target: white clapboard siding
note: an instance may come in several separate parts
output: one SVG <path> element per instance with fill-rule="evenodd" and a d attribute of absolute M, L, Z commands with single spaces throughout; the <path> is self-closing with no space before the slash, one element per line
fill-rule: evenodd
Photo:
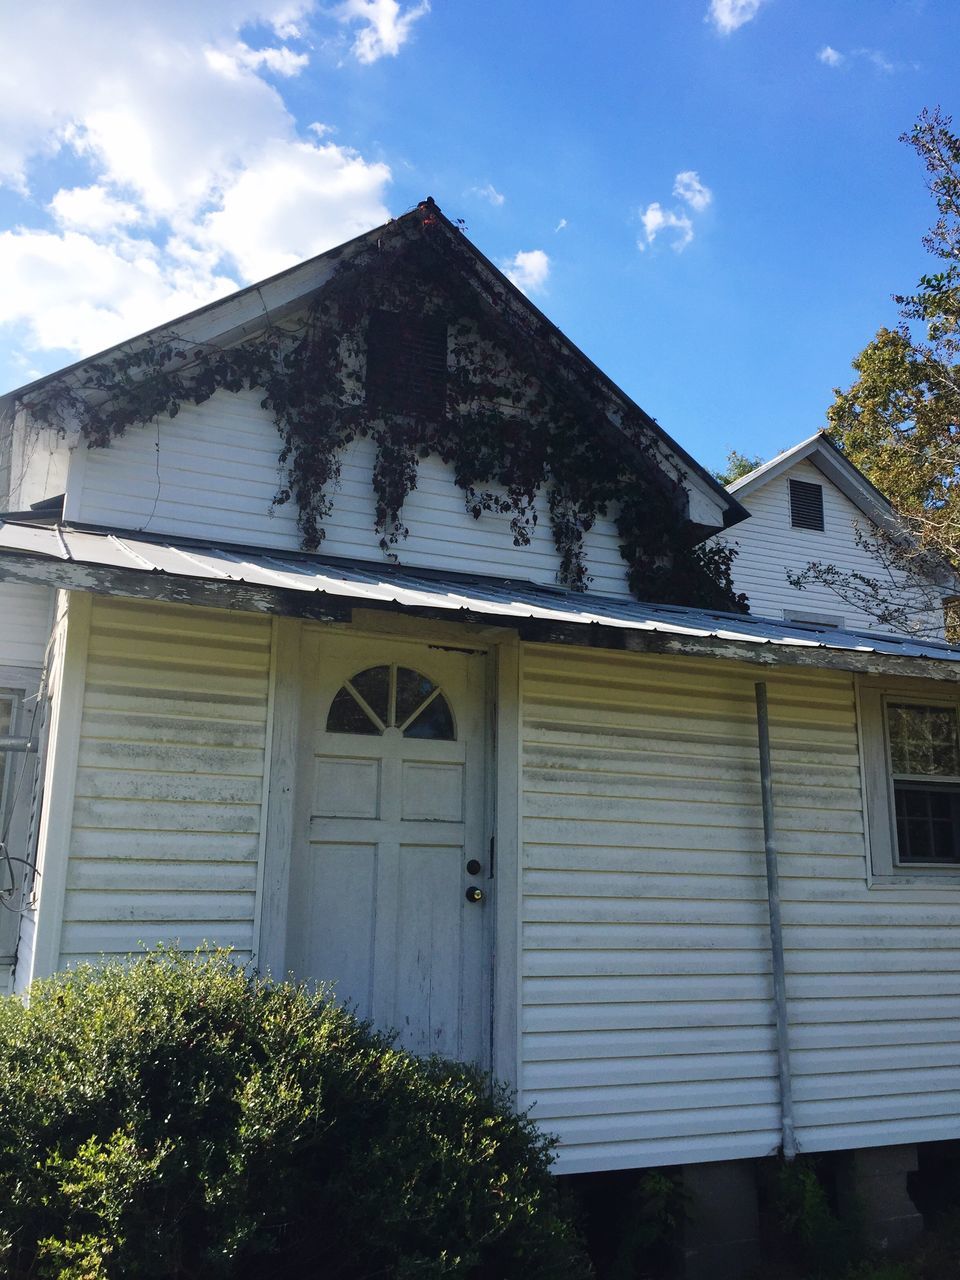
<path fill-rule="evenodd" d="M 523 793 L 521 1102 L 561 1143 L 558 1169 L 567 1172 L 766 1155 L 779 1144 L 779 1117 L 754 695 L 756 672 L 735 664 L 525 646 L 523 661 Z M 768 677 L 796 1108 L 801 1149 L 816 1150 L 960 1136 L 960 891 L 868 888 L 855 706 L 851 679 L 842 674 L 796 671 Z"/>
<path fill-rule="evenodd" d="M 64 493 L 70 457 L 70 448 L 63 434 L 55 430 L 38 426 L 29 420 L 25 412 L 19 412 L 8 443 L 4 449 L 5 461 L 2 476 L 2 509 L 23 511 L 33 504 Z"/>
<path fill-rule="evenodd" d="M 255 616 L 97 598 L 93 608 L 60 952 L 60 967 L 102 954 L 127 954 L 163 941 L 191 948 L 205 944 L 234 947 L 240 960 L 252 954 L 265 765 L 271 634 L 270 620 Z"/>
<path fill-rule="evenodd" d="M 717 539 L 739 547 L 732 569 L 735 589 L 748 595 L 751 613 L 776 619 L 796 612 L 840 619 L 840 624 L 852 628 L 885 629 L 873 616 L 842 600 L 833 592 L 816 582 L 800 591 L 788 584 L 786 571 L 798 572 L 811 562 L 833 564 L 843 571 L 858 572 L 872 579 L 885 580 L 885 570 L 870 553 L 856 544 L 855 525 L 868 529 L 867 517 L 829 479 L 806 459 L 742 498 L 751 517 Z M 790 478 L 823 486 L 824 527 L 823 531 L 795 528 L 791 525 L 789 487 Z M 943 620 L 940 612 L 929 618 L 929 634 L 940 634 Z"/>
<path fill-rule="evenodd" d="M 52 623 L 53 591 L 47 588 L 9 582 L 0 582 L 0 667 L 42 667 Z"/>
<path fill-rule="evenodd" d="M 82 449 L 69 483 L 67 516 L 80 522 L 292 551 L 300 547 L 294 504 L 272 506 L 280 479 L 278 464 L 280 439 L 271 415 L 260 407 L 260 394 L 220 392 L 202 406 L 184 407 L 175 419 L 132 429 L 105 449 Z M 544 502 L 529 546 L 515 547 L 508 516 L 485 512 L 477 520 L 465 510 L 463 493 L 454 482 L 452 469 L 433 456 L 420 460 L 417 489 L 408 497 L 403 514 L 410 536 L 394 549 L 398 559 L 406 565 L 446 568 L 457 572 L 491 574 L 554 584 L 559 563 Z M 375 453 L 373 441 L 360 439 L 343 451 L 340 486 L 334 496 L 332 515 L 326 520 L 323 554 L 377 560 L 384 559 L 374 527 L 375 501 L 370 479 Z M 594 590 L 611 595 L 629 595 L 614 522 L 606 518 L 586 536 L 586 556 Z"/>

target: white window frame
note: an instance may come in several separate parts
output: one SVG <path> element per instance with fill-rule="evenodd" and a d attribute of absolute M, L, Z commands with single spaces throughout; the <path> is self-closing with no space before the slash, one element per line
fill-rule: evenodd
<path fill-rule="evenodd" d="M 954 693 L 951 688 L 920 681 L 876 682 L 860 679 L 857 685 L 857 693 L 869 882 L 874 885 L 936 885 L 960 889 L 960 864 L 900 863 L 898 859 L 893 775 L 887 719 L 887 704 L 906 702 L 934 707 L 948 707 L 956 711 L 960 722 L 960 687 Z"/>

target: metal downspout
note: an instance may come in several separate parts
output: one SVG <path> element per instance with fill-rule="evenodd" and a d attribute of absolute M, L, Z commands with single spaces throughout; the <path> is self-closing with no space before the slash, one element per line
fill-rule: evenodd
<path fill-rule="evenodd" d="M 767 890 L 770 928 L 772 969 L 776 1020 L 776 1038 L 780 1089 L 782 1148 L 784 1158 L 791 1162 L 797 1153 L 794 1119 L 787 1011 L 784 958 L 778 872 L 766 683 L 761 681 L 755 684 Z"/>

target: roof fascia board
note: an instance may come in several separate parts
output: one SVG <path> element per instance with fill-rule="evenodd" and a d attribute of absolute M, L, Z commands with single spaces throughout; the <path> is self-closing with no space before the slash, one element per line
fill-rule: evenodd
<path fill-rule="evenodd" d="M 743 499 L 782 474 L 796 463 L 805 459 L 816 450 L 818 439 L 818 434 L 801 442 L 790 449 L 781 453 L 727 486 L 728 492 L 734 493 L 738 498 Z"/>
<path fill-rule="evenodd" d="M 188 341 L 229 343 L 250 335 L 261 328 L 265 319 L 277 320 L 305 305 L 328 282 L 341 260 L 355 254 L 367 243 L 376 239 L 389 224 L 385 224 L 271 276 L 121 341 L 3 394 L 0 398 L 0 406 L 20 399 L 50 382 L 70 375 L 93 363 L 105 361 L 122 349 L 136 346 L 160 335 L 174 332 Z"/>
<path fill-rule="evenodd" d="M 729 490 L 742 498 L 755 492 L 803 461 L 808 461 L 830 480 L 859 510 L 876 524 L 893 529 L 897 524 L 892 504 L 872 485 L 858 468 L 823 434 L 819 432 L 729 485 Z"/>

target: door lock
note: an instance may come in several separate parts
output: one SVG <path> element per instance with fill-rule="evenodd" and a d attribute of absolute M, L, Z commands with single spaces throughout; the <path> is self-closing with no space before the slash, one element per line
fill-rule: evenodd
<path fill-rule="evenodd" d="M 484 893 L 482 889 L 477 886 L 469 886 L 466 891 L 465 896 L 467 901 L 471 903 L 479 903 L 483 901 L 484 897 Z"/>
<path fill-rule="evenodd" d="M 466 863 L 466 870 L 469 875 L 474 876 L 479 875 L 482 870 L 482 864 L 477 859 L 473 858 Z"/>

